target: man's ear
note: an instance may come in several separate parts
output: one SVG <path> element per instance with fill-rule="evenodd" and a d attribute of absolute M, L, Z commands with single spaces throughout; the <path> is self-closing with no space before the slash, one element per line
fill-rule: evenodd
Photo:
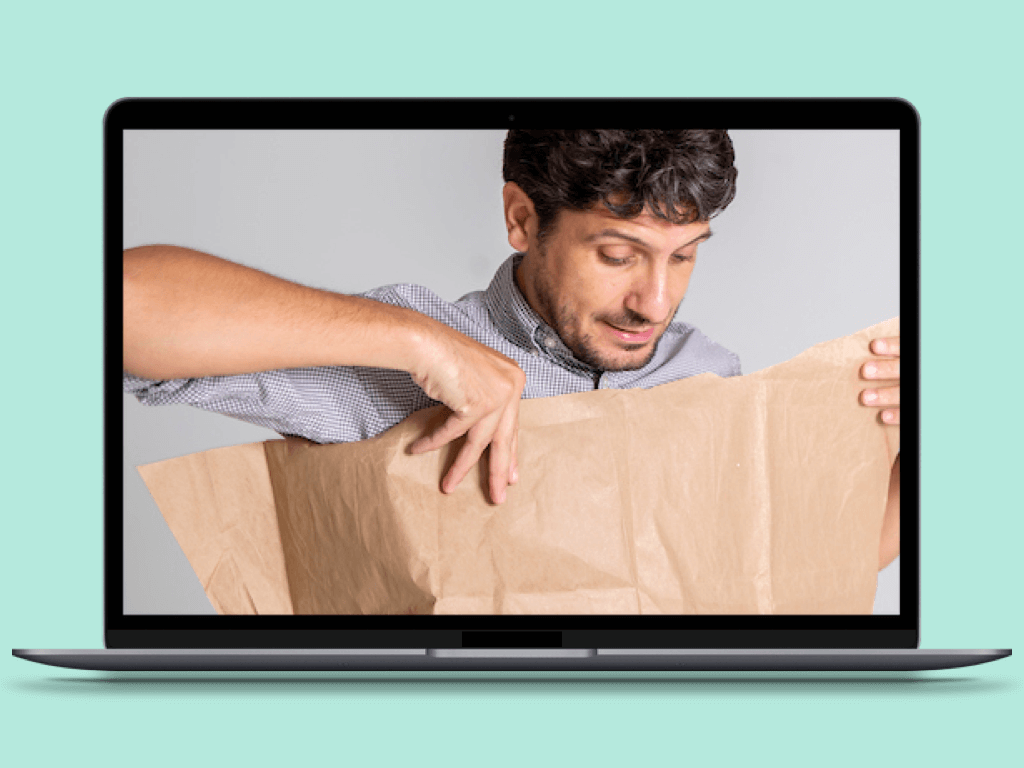
<path fill-rule="evenodd" d="M 507 182 L 503 189 L 504 212 L 509 244 L 517 251 L 524 252 L 528 250 L 531 236 L 536 234 L 537 220 L 532 201 L 520 187 L 514 182 Z"/>

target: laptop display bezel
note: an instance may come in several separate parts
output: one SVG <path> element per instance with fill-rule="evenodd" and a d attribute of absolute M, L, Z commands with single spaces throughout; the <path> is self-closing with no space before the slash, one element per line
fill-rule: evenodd
<path fill-rule="evenodd" d="M 557 642 L 567 648 L 916 648 L 919 643 L 919 553 L 920 151 L 919 122 L 915 109 L 900 99 L 225 99 L 125 99 L 112 105 L 104 118 L 104 250 L 105 640 L 108 648 L 318 648 L 455 648 L 464 646 L 464 633 L 522 633 L 523 644 Z M 114 260 L 123 252 L 123 132 L 127 130 L 220 129 L 300 130 L 405 129 L 506 129 L 511 126 L 555 128 L 588 125 L 628 128 L 679 125 L 681 114 L 696 127 L 815 130 L 899 130 L 900 134 L 900 287 L 901 331 L 908 353 L 901 361 L 901 452 L 909 455 L 901 465 L 901 552 L 900 615 L 884 616 L 231 616 L 136 615 L 124 613 L 122 465 L 124 458 L 122 398 L 114 381 L 122 320 L 121 290 L 115 283 Z"/>

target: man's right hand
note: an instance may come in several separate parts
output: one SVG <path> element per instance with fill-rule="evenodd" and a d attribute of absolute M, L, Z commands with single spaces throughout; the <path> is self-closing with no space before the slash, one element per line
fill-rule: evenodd
<path fill-rule="evenodd" d="M 422 350 L 421 360 L 411 372 L 414 380 L 428 396 L 445 404 L 453 411 L 436 430 L 413 443 L 412 453 L 421 453 L 435 450 L 465 434 L 466 441 L 442 482 L 442 491 L 449 494 L 458 486 L 489 446 L 489 489 L 492 502 L 500 505 L 505 499 L 507 486 L 518 481 L 517 456 L 518 416 L 520 399 L 525 385 L 525 374 L 514 361 L 502 354 L 446 326 L 438 324 L 437 332 Z"/>
<path fill-rule="evenodd" d="M 433 451 L 465 434 L 468 438 L 442 483 L 443 491 L 452 492 L 490 445 L 490 498 L 496 503 L 503 502 L 507 485 L 517 480 L 516 453 L 519 401 L 526 377 L 514 361 L 439 322 L 413 310 L 367 299 L 310 288 L 200 252 L 173 246 L 148 246 L 125 251 L 123 290 L 124 322 L 123 370 L 153 380 L 229 375 L 294 367 L 339 366 L 379 367 L 409 372 L 427 395 L 451 408 L 452 414 L 434 433 L 414 443 L 413 452 Z"/>

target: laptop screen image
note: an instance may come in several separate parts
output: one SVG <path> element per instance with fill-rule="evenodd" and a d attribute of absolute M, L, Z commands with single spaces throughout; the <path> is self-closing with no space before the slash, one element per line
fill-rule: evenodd
<path fill-rule="evenodd" d="M 120 224 L 108 237 L 108 255 L 131 249 L 208 255 L 306 286 L 382 300 L 382 287 L 401 285 L 401 304 L 428 313 L 437 301 L 495 322 L 491 332 L 513 344 L 553 330 L 555 349 L 532 369 L 526 362 L 526 396 L 535 399 L 606 388 L 643 390 L 709 372 L 728 378 L 784 364 L 812 347 L 899 317 L 911 335 L 916 323 L 916 220 L 916 177 L 907 178 L 906 135 L 895 122 L 826 118 L 809 103 L 791 106 L 786 119 L 773 122 L 767 108 L 748 104 L 746 118 L 728 122 L 708 106 L 708 125 L 729 125 L 727 143 L 734 151 L 735 191 L 711 218 L 682 224 L 617 216 L 603 208 L 601 232 L 576 232 L 579 238 L 601 234 L 602 270 L 620 269 L 610 262 L 634 260 L 634 275 L 645 270 L 665 295 L 651 297 L 618 290 L 607 277 L 597 296 L 558 271 L 520 269 L 529 255 L 509 231 L 510 192 L 502 173 L 507 130 L 499 125 L 447 126 L 360 125 L 341 114 L 334 125 L 311 124 L 203 124 L 201 105 L 162 103 L 167 123 L 126 124 L 121 133 L 121 162 L 119 207 L 106 213 Z M 320 444 L 380 435 L 406 415 L 345 388 L 349 379 L 323 383 L 333 403 L 357 403 L 352 417 L 295 418 L 293 403 L 279 416 L 245 405 L 246 386 L 263 392 L 267 379 L 221 376 L 163 378 L 122 371 L 123 521 L 114 535 L 122 555 L 117 582 L 108 585 L 108 622 L 124 628 L 242 626 L 361 629 L 436 627 L 493 629 L 608 628 L 608 609 L 553 619 L 540 610 L 500 616 L 287 616 L 221 616 L 173 532 L 136 467 L 215 449 L 297 436 Z M 615 626 L 640 628 L 911 629 L 917 626 L 916 583 L 900 585 L 901 562 L 916 545 L 916 501 L 903 509 L 895 546 L 879 552 L 878 586 L 867 616 L 814 616 L 646 615 L 620 619 Z M 900 422 L 916 432 L 913 382 L 903 389 Z M 551 255 L 567 235 L 557 227 L 588 213 L 556 219 L 546 254 Z M 403 400 L 411 413 L 440 400 L 436 392 Z M 323 423 L 348 423 L 353 437 L 323 435 Z M 593 340 L 588 323 L 610 325 L 609 340 Z M 172 119 L 191 108 L 199 111 L 195 121 Z M 660 341 L 646 345 L 646 326 Z M 365 382 L 367 366 L 350 381 Z"/>

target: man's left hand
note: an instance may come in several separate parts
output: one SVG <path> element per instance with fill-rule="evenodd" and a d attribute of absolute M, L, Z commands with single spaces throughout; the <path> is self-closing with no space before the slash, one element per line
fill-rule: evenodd
<path fill-rule="evenodd" d="M 863 379 L 872 380 L 896 380 L 898 385 L 871 388 L 861 391 L 861 402 L 869 406 L 883 408 L 881 415 L 883 423 L 898 425 L 900 421 L 900 388 L 898 383 L 900 376 L 900 336 L 872 340 L 870 347 L 872 352 L 879 357 L 866 362 L 861 368 L 860 374 Z"/>

